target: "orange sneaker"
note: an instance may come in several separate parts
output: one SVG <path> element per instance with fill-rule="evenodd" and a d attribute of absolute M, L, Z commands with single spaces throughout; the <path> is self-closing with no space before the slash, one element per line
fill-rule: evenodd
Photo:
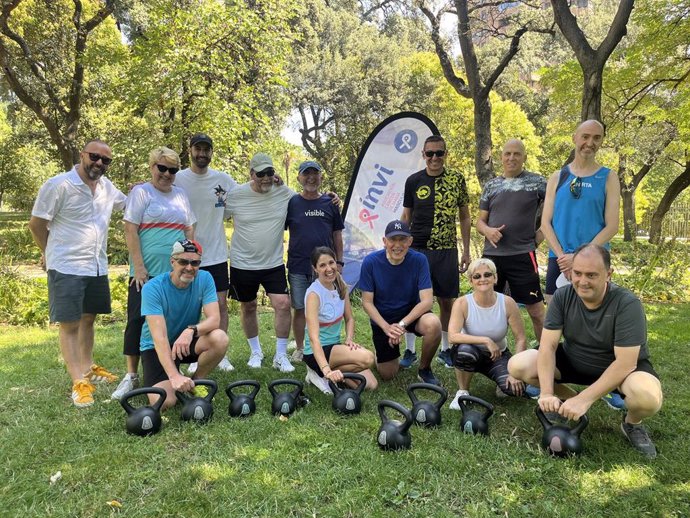
<path fill-rule="evenodd" d="M 90 406 L 94 403 L 93 392 L 95 392 L 95 387 L 85 378 L 76 381 L 73 385 L 72 398 L 73 402 L 76 407 L 85 407 Z"/>
<path fill-rule="evenodd" d="M 105 382 L 110 383 L 118 380 L 118 376 L 111 373 L 104 368 L 98 365 L 94 364 L 91 367 L 89 372 L 85 374 L 85 378 L 92 383 L 96 383 Z"/>

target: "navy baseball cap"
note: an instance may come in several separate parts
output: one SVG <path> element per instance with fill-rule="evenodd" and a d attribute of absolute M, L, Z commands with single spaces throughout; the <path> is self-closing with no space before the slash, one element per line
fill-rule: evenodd
<path fill-rule="evenodd" d="M 195 133 L 190 139 L 190 148 L 196 144 L 201 143 L 205 143 L 209 145 L 209 147 L 213 148 L 213 142 L 211 138 L 207 134 L 201 133 Z"/>
<path fill-rule="evenodd" d="M 410 230 L 408 224 L 400 220 L 392 220 L 387 226 L 385 230 L 385 237 L 390 238 L 396 236 L 401 236 L 410 237 L 411 235 Z"/>
<path fill-rule="evenodd" d="M 318 172 L 321 172 L 322 170 L 321 166 L 316 162 L 314 161 L 305 161 L 300 164 L 298 168 L 299 174 L 303 174 L 306 170 L 310 169 L 314 169 Z"/>

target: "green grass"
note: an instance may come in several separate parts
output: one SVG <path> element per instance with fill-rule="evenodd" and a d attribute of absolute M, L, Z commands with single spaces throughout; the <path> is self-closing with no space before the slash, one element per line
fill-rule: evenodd
<path fill-rule="evenodd" d="M 345 419 L 333 414 L 328 397 L 307 388 L 312 403 L 285 422 L 272 416 L 266 383 L 281 376 L 269 367 L 254 372 L 245 366 L 248 350 L 235 314 L 231 319 L 231 359 L 237 370 L 232 373 L 213 373 L 222 388 L 215 398 L 215 417 L 209 425 L 201 427 L 180 422 L 177 407 L 166 413 L 166 422 L 160 434 L 146 438 L 126 435 L 121 405 L 107 399 L 113 387 L 99 387 L 94 407 L 76 410 L 70 403 L 68 378 L 59 358 L 56 329 L 0 327 L 0 442 L 3 446 L 0 458 L 0 514 L 10 516 L 264 516 L 552 516 L 689 516 L 690 512 L 690 428 L 688 422 L 687 367 L 690 363 L 688 305 L 649 305 L 648 310 L 652 358 L 662 378 L 666 398 L 662 411 L 647 423 L 661 455 L 649 462 L 630 449 L 619 430 L 621 415 L 599 402 L 590 411 L 590 424 L 583 434 L 585 454 L 577 459 L 552 459 L 539 450 L 540 427 L 533 413 L 534 402 L 521 399 L 495 399 L 493 386 L 480 376 L 473 381 L 473 393 L 496 405 L 489 438 L 470 437 L 459 432 L 459 414 L 443 407 L 443 426 L 436 430 L 412 429 L 412 449 L 403 453 L 382 452 L 374 441 L 379 424 L 376 405 L 380 399 L 392 399 L 410 405 L 404 388 L 415 379 L 415 369 L 403 372 L 397 379 L 364 396 L 364 409 L 361 415 Z M 261 381 L 257 413 L 245 421 L 227 417 L 228 400 L 222 390 L 230 381 L 252 378 Z M 122 373 L 122 324 L 97 328 L 96 360 Z M 272 353 L 272 314 L 261 314 L 261 335 L 268 360 Z M 369 332 L 364 314 L 357 308 L 358 340 L 367 345 Z M 451 370 L 434 369 L 452 393 L 455 386 Z M 304 366 L 300 363 L 292 378 L 304 379 Z M 49 477 L 61 470 L 63 478 L 51 485 Z M 107 505 L 113 499 L 121 503 L 121 510 Z"/>

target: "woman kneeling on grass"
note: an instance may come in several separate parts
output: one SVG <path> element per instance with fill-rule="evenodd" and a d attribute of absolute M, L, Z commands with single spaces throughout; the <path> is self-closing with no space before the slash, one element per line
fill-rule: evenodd
<path fill-rule="evenodd" d="M 449 341 L 454 344 L 451 353 L 459 389 L 450 405 L 452 410 L 460 410 L 458 400 L 461 395 L 469 395 L 470 382 L 474 373 L 479 371 L 497 384 L 496 392 L 499 397 L 512 396 L 521 396 L 525 389 L 524 383 L 508 375 L 507 367 L 511 354 L 507 347 L 506 337 L 509 325 L 515 340 L 515 353 L 524 351 L 526 346 L 526 336 L 519 309 L 515 301 L 510 297 L 494 291 L 494 286 L 497 281 L 495 264 L 489 259 L 481 258 L 472 262 L 468 269 L 468 275 L 473 291 L 454 302 L 449 323 Z"/>
<path fill-rule="evenodd" d="M 354 372 L 362 374 L 366 379 L 366 388 L 373 390 L 379 384 L 371 371 L 374 361 L 374 353 L 353 342 L 355 324 L 349 299 L 347 287 L 337 270 L 335 253 L 329 247 L 316 247 L 312 253 L 311 262 L 317 278 L 306 291 L 305 298 L 306 334 L 303 360 L 307 366 L 306 382 L 312 384 L 327 395 L 332 393 L 327 380 L 337 383 L 343 380 L 343 372 Z M 346 327 L 345 343 L 341 343 L 341 330 L 344 317 Z"/>

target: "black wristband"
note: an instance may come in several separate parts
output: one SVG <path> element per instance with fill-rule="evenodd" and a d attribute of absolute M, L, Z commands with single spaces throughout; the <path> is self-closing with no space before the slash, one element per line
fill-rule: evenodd
<path fill-rule="evenodd" d="M 336 260 L 336 264 L 340 266 L 344 266 L 344 261 Z"/>

